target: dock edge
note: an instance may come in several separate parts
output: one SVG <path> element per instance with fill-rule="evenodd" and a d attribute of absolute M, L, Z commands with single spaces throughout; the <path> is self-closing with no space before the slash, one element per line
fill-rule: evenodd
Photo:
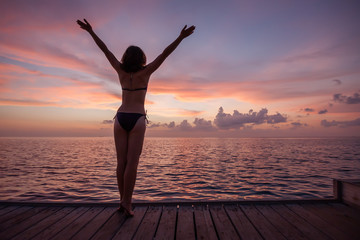
<path fill-rule="evenodd" d="M 333 179 L 333 186 L 334 198 L 341 202 L 343 202 L 356 208 L 360 209 L 360 179 Z"/>

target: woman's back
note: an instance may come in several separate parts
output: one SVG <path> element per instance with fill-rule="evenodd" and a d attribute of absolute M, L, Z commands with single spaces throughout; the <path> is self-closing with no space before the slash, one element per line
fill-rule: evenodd
<path fill-rule="evenodd" d="M 124 72 L 119 74 L 119 78 L 122 89 L 122 103 L 118 111 L 125 112 L 141 113 L 145 114 L 145 110 L 144 106 L 146 93 L 149 80 L 150 76 L 145 69 L 134 73 L 128 73 Z"/>

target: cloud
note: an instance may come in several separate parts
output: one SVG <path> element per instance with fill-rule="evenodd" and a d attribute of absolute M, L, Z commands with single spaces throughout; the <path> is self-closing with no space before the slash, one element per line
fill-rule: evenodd
<path fill-rule="evenodd" d="M 151 123 L 147 125 L 147 128 L 157 128 L 163 126 L 163 124 L 159 123 Z"/>
<path fill-rule="evenodd" d="M 335 83 L 335 85 L 341 85 L 342 83 L 342 81 L 338 79 L 333 79 L 333 80 Z"/>
<path fill-rule="evenodd" d="M 146 127 L 148 128 L 152 128 L 165 127 L 171 129 L 175 128 L 175 122 L 173 121 L 168 124 L 166 123 L 154 123 L 150 122 L 150 124 Z"/>
<path fill-rule="evenodd" d="M 175 126 L 181 130 L 187 131 L 192 130 L 192 126 L 188 122 L 187 120 L 183 120 L 178 126 Z"/>
<path fill-rule="evenodd" d="M 193 122 L 195 126 L 192 128 L 199 130 L 214 130 L 214 126 L 212 124 L 211 120 L 206 120 L 202 118 L 195 118 L 194 122 Z"/>
<path fill-rule="evenodd" d="M 348 104 L 359 104 L 360 102 L 360 94 L 358 93 L 354 93 L 353 96 L 346 96 L 339 93 L 333 95 L 333 100 L 336 102 Z"/>
<path fill-rule="evenodd" d="M 267 118 L 267 123 L 272 124 L 280 123 L 282 122 L 286 122 L 287 120 L 287 118 L 279 113 L 277 113 L 273 115 L 268 115 Z"/>
<path fill-rule="evenodd" d="M 152 124 L 147 127 L 149 128 L 158 128 L 160 127 L 165 128 L 172 129 L 176 131 L 180 130 L 181 131 L 211 131 L 216 130 L 216 127 L 213 125 L 211 120 L 207 120 L 203 118 L 195 118 L 195 119 L 191 125 L 188 121 L 189 120 L 184 120 L 177 125 L 176 125 L 174 121 L 172 121 L 168 124 L 169 123 L 152 123 Z"/>
<path fill-rule="evenodd" d="M 169 128 L 174 128 L 175 126 L 175 122 L 174 121 L 170 122 L 167 126 Z"/>
<path fill-rule="evenodd" d="M 305 123 L 296 122 L 292 122 L 291 124 L 293 129 L 301 127 L 306 127 L 309 125 Z"/>
<path fill-rule="evenodd" d="M 35 65 L 28 68 L 7 63 L 0 63 L 0 72 L 2 75 L 0 82 L 1 87 L 0 92 L 2 96 L 0 99 L 0 105 L 45 106 L 70 107 L 82 108 L 83 107 L 113 108 L 112 105 L 117 104 L 121 101 L 121 95 L 113 89 L 108 90 L 99 82 L 89 82 L 81 81 L 81 76 L 70 76 L 68 77 L 60 75 L 62 71 L 56 71 L 52 74 L 45 73 L 37 70 Z"/>
<path fill-rule="evenodd" d="M 182 109 L 178 110 L 178 113 L 182 116 L 196 116 L 201 114 L 205 112 L 204 111 L 190 110 L 185 109 Z"/>
<path fill-rule="evenodd" d="M 325 78 L 333 78 L 334 76 L 343 75 L 344 73 L 321 73 L 322 70 L 290 73 L 288 72 L 284 73 L 284 69 L 289 69 L 286 65 L 282 66 L 278 69 L 276 63 L 273 67 L 270 63 L 269 66 L 258 66 L 264 71 L 250 72 L 242 72 L 235 75 L 231 75 L 225 70 L 221 77 L 221 81 L 215 78 L 216 74 L 209 74 L 212 70 L 209 65 L 209 68 L 204 69 L 204 74 L 209 76 L 202 78 L 195 77 L 181 73 L 175 73 L 172 75 L 164 75 L 160 77 L 154 77 L 149 88 L 152 94 L 174 94 L 176 99 L 183 101 L 187 101 L 222 98 L 234 98 L 243 101 L 262 104 L 271 101 L 286 101 L 294 99 L 303 99 L 307 97 L 320 96 L 326 97 L 330 94 L 327 89 L 315 86 L 310 90 L 303 87 L 309 82 L 314 82 L 321 81 Z M 353 75 L 358 72 L 351 71 Z M 235 71 L 229 68 L 229 72 Z"/>
<path fill-rule="evenodd" d="M 249 110 L 249 113 L 240 113 L 236 110 L 234 110 L 233 115 L 225 113 L 222 107 L 220 107 L 215 119 L 214 122 L 217 127 L 221 129 L 236 129 L 242 127 L 246 124 L 261 124 L 265 123 L 274 124 L 288 121 L 287 120 L 287 117 L 279 113 L 272 115 L 267 115 L 268 111 L 265 107 L 258 112 L 254 112 L 253 110 Z"/>
<path fill-rule="evenodd" d="M 324 114 L 328 112 L 328 110 L 326 109 L 322 109 L 324 110 L 321 110 L 317 113 L 320 114 Z"/>
<path fill-rule="evenodd" d="M 333 121 L 322 120 L 321 122 L 321 126 L 326 127 L 331 127 L 336 126 L 343 127 L 360 126 L 360 118 L 358 118 L 353 120 L 347 121 L 337 121 L 333 120 Z"/>
<path fill-rule="evenodd" d="M 102 124 L 113 124 L 113 120 L 103 120 Z"/>
<path fill-rule="evenodd" d="M 307 112 L 314 112 L 315 110 L 311 108 L 305 108 L 304 111 Z"/>
<path fill-rule="evenodd" d="M 55 102 L 51 102 L 38 100 L 28 99 L 16 99 L 0 98 L 0 105 L 4 105 L 21 106 L 59 106 L 59 104 Z"/>
<path fill-rule="evenodd" d="M 169 124 L 165 123 L 154 123 L 148 126 L 148 128 L 154 128 L 163 127 L 176 130 L 187 131 L 193 130 L 196 131 L 207 131 L 216 130 L 215 126 L 213 125 L 211 120 L 206 120 L 203 118 L 195 118 L 195 119 L 192 126 L 188 121 L 189 120 L 183 120 L 180 124 L 176 125 L 174 121 L 170 122 Z"/>

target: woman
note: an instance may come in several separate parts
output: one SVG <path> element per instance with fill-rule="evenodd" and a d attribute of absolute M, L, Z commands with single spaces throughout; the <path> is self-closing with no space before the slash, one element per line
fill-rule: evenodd
<path fill-rule="evenodd" d="M 78 24 L 91 35 L 97 45 L 104 53 L 110 63 L 118 74 L 122 90 L 122 103 L 116 115 L 116 119 L 114 123 L 114 134 L 117 156 L 117 179 L 120 196 L 120 205 L 119 210 L 124 211 L 127 216 L 133 216 L 132 205 L 132 196 L 136 179 L 137 170 L 139 159 L 142 149 L 146 125 L 145 126 L 146 115 L 144 105 L 148 84 L 151 75 L 177 47 L 183 39 L 192 34 L 195 28 L 194 26 L 188 27 L 185 25 L 177 39 L 172 43 L 150 64 L 146 65 L 146 56 L 140 48 L 135 46 L 128 47 L 123 56 L 120 62 L 93 31 L 91 26 L 84 18 L 84 22 L 77 20 Z"/>

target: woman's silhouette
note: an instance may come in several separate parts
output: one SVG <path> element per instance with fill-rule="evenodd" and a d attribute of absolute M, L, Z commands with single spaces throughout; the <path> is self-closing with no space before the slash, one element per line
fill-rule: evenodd
<path fill-rule="evenodd" d="M 84 18 L 84 22 L 77 20 L 78 24 L 91 35 L 97 45 L 101 49 L 112 66 L 116 71 L 118 75 L 122 89 L 122 103 L 116 114 L 116 119 L 114 122 L 114 136 L 117 155 L 117 179 L 120 196 L 120 205 L 119 210 L 124 211 L 127 216 L 133 216 L 132 205 L 132 196 L 136 179 L 137 170 L 139 159 L 142 149 L 146 127 L 145 123 L 146 115 L 144 105 L 148 84 L 151 75 L 177 47 L 183 39 L 192 34 L 195 28 L 194 26 L 188 27 L 185 25 L 177 39 L 172 43 L 152 62 L 146 65 L 146 56 L 140 48 L 135 46 L 128 47 L 123 56 L 120 63 L 117 59 L 98 36 L 94 32 L 90 24 Z"/>

